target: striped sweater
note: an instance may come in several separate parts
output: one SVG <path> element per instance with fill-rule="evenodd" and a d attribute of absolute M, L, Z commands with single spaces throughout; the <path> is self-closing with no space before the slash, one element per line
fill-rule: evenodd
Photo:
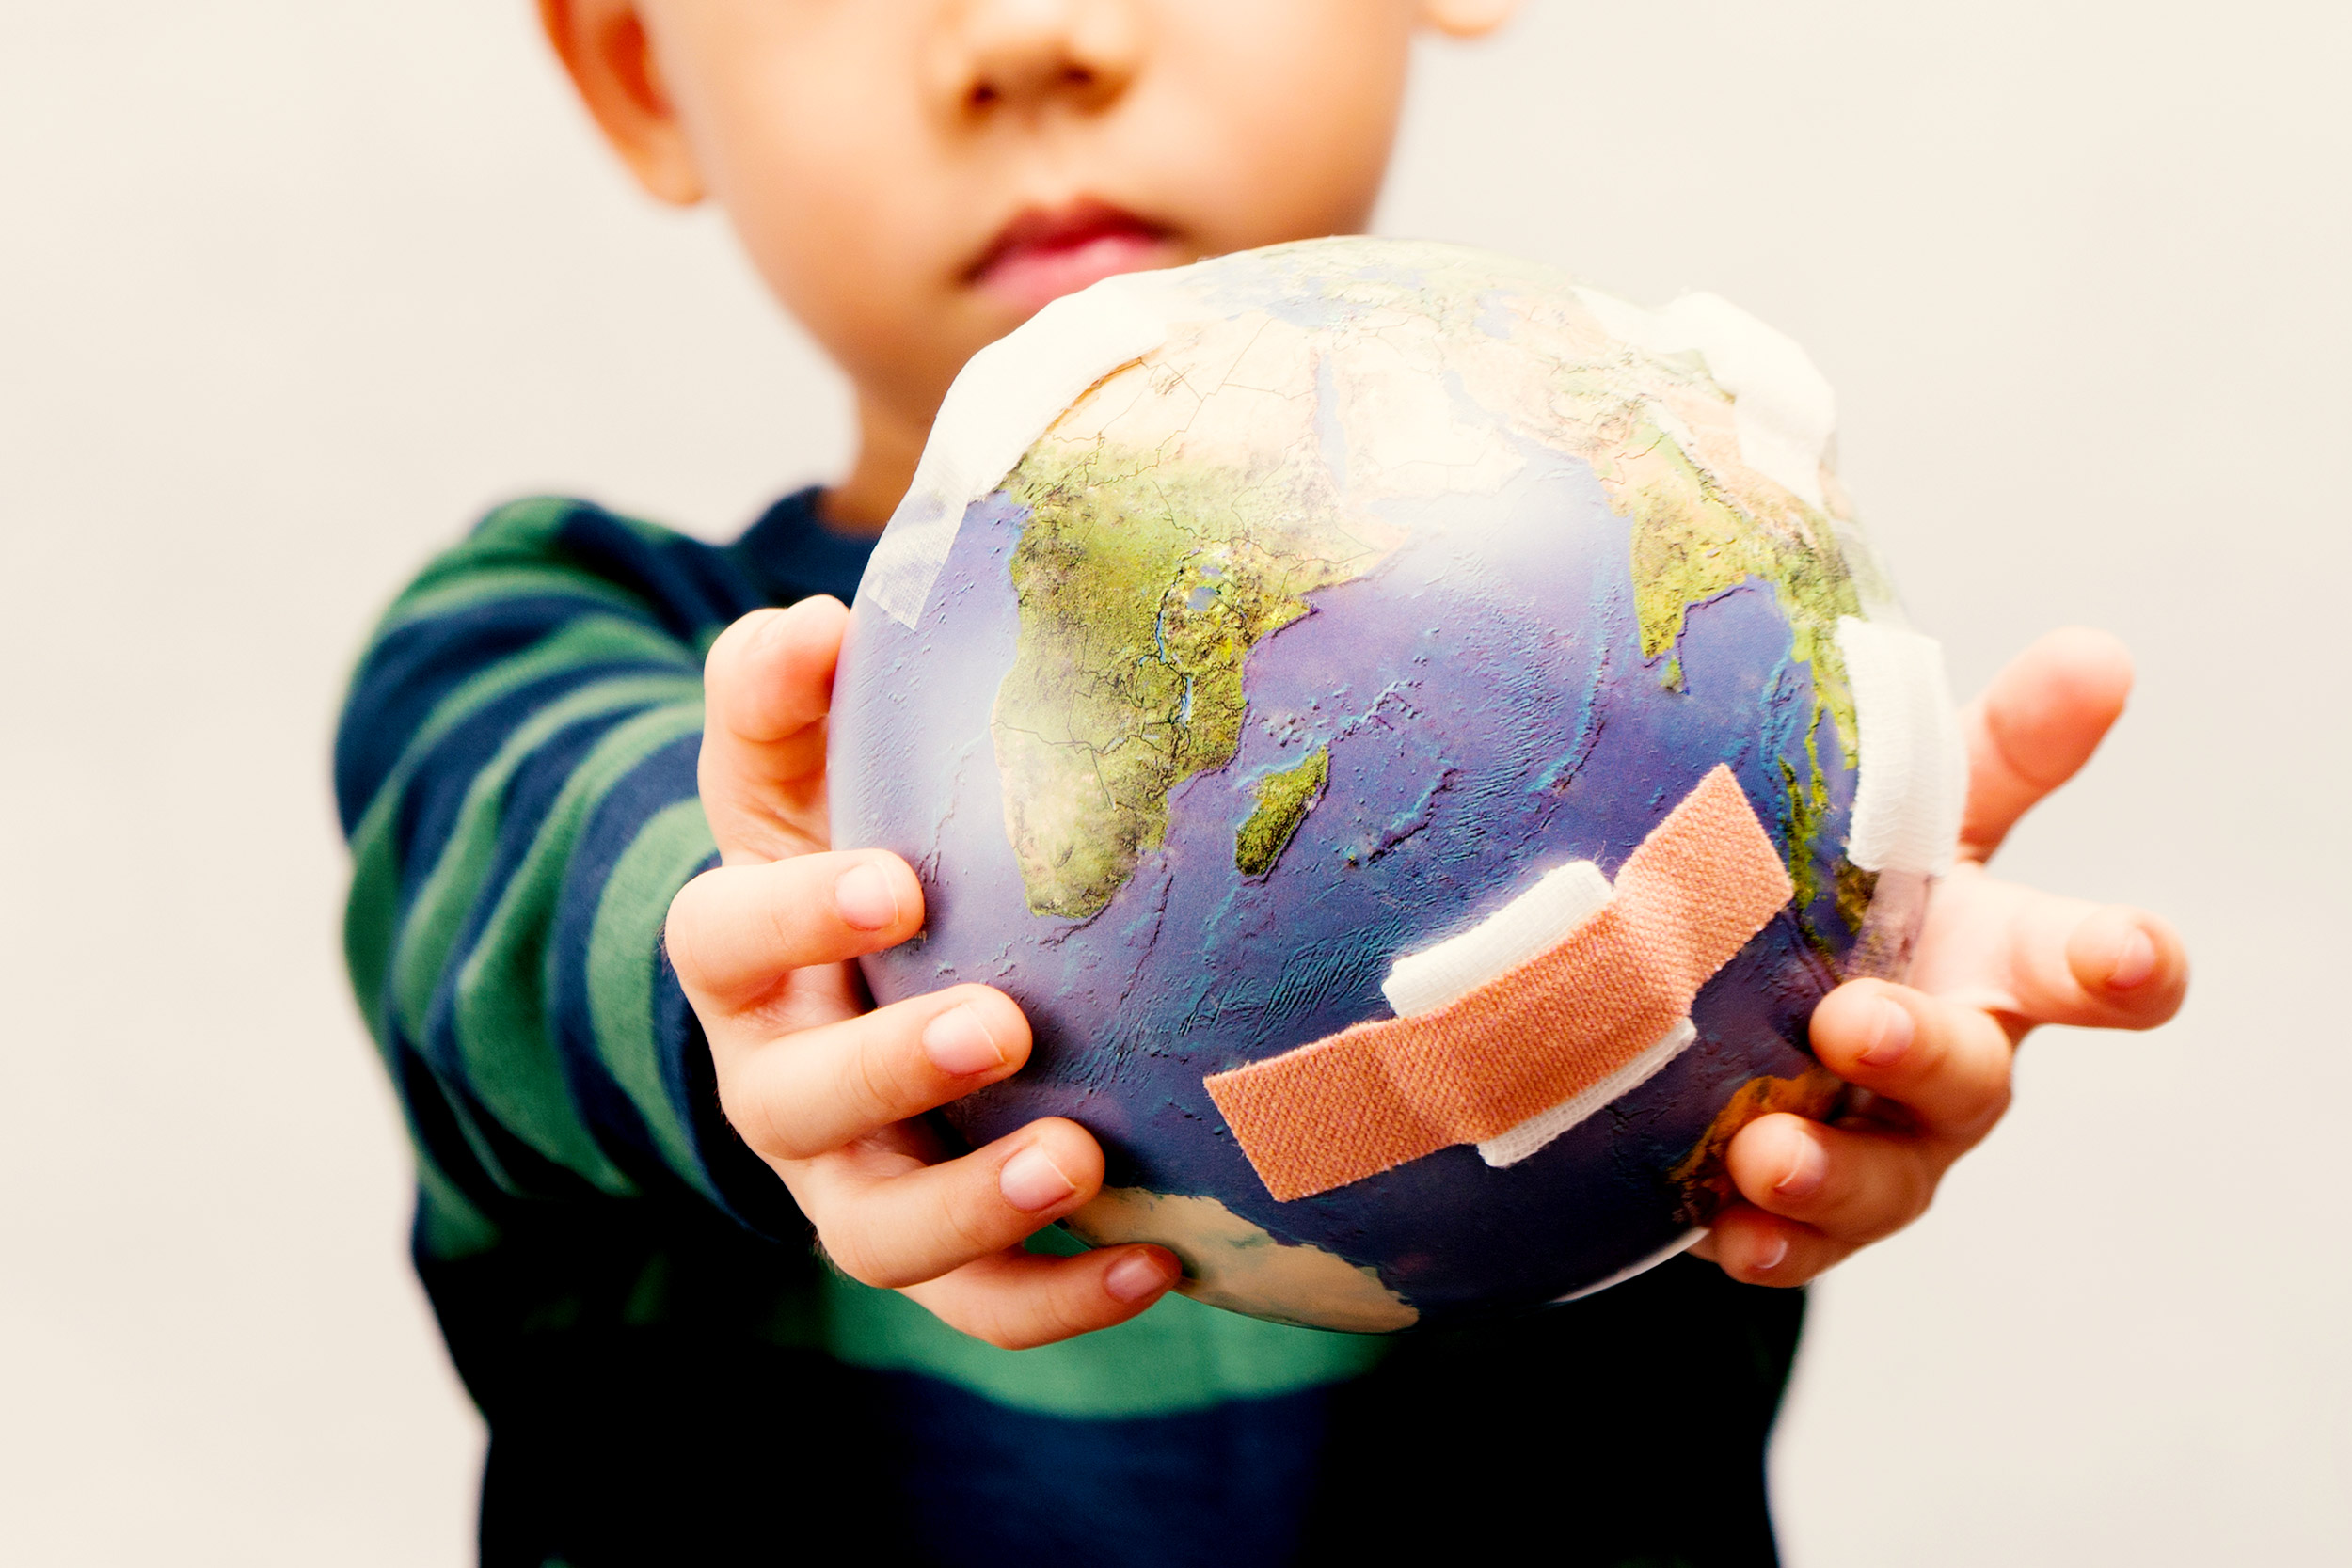
<path fill-rule="evenodd" d="M 826 1511 L 857 1524 L 859 1555 L 886 1561 L 1269 1562 L 1343 1560 L 1428 1532 L 1450 1547 L 1518 1528 L 1513 1510 L 1542 1497 L 1550 1556 L 1562 1557 L 1553 1508 L 1576 1468 L 1617 1518 L 1564 1560 L 1769 1561 L 1759 1457 L 1794 1343 L 1800 1298 L 1735 1287 L 1696 1262 L 1507 1329 L 1384 1342 L 1260 1323 L 1172 1297 L 1123 1327 L 1035 1352 L 1002 1353 L 959 1336 L 898 1295 L 857 1285 L 822 1265 L 789 1195 L 723 1122 L 699 1027 L 662 956 L 660 926 L 672 895 L 716 855 L 695 792 L 702 653 L 734 617 L 819 592 L 850 597 L 870 543 L 825 530 L 809 491 L 785 499 L 732 546 L 713 546 L 576 501 L 536 499 L 501 508 L 409 585 L 378 626 L 353 681 L 334 756 L 338 800 L 356 865 L 344 935 L 352 981 L 405 1112 L 419 1169 L 414 1256 L 459 1371 L 491 1425 L 481 1528 L 485 1562 L 762 1560 L 799 1549 L 776 1520 Z M 1527 1467 L 1529 1495 L 1461 1507 Z M 1600 1427 L 1580 1412 L 1616 1381 L 1626 1387 Z M 1697 1461 L 1718 1476 L 1693 1508 L 1686 1484 Z"/>

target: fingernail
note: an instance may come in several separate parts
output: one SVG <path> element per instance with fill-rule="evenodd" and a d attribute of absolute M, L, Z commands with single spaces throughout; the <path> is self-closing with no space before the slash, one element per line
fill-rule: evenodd
<path fill-rule="evenodd" d="M 1014 1155 L 1002 1169 L 999 1187 L 1007 1201 L 1025 1212 L 1041 1212 L 1065 1200 L 1076 1191 L 1075 1184 L 1057 1167 L 1041 1148 L 1032 1148 Z"/>
<path fill-rule="evenodd" d="M 836 880 L 834 893 L 837 912 L 847 925 L 861 930 L 879 930 L 895 924 L 898 917 L 898 904 L 887 879 L 872 864 L 860 864 L 843 873 Z"/>
<path fill-rule="evenodd" d="M 1860 1060 L 1868 1066 L 1885 1068 L 1899 1060 L 1912 1045 L 1915 1031 L 1915 1022 L 1908 1010 L 1891 1000 L 1881 998 L 1877 1004 L 1877 1015 L 1870 1039 L 1860 1054 Z"/>
<path fill-rule="evenodd" d="M 1112 1264 L 1104 1276 L 1104 1290 L 1120 1302 L 1134 1302 L 1163 1289 L 1171 1282 L 1172 1276 L 1159 1259 L 1152 1253 L 1139 1250 L 1129 1254 Z"/>
<path fill-rule="evenodd" d="M 1751 1266 L 1754 1272 L 1766 1273 L 1777 1268 L 1785 1259 L 1788 1252 L 1788 1243 L 1786 1237 L 1775 1235 L 1758 1255 Z"/>
<path fill-rule="evenodd" d="M 2153 943 L 2145 932 L 2135 927 L 2123 941 L 2112 963 L 2107 984 L 2110 989 L 2120 990 L 2130 990 L 2145 982 L 2155 969 L 2157 957 Z"/>
<path fill-rule="evenodd" d="M 1002 1066 L 1007 1059 L 975 1009 L 967 1005 L 959 1005 L 930 1021 L 921 1033 L 920 1043 L 929 1059 L 945 1073 L 961 1076 L 977 1074 Z"/>
<path fill-rule="evenodd" d="M 1796 1148 L 1786 1173 L 1774 1185 L 1774 1191 L 1784 1196 L 1800 1198 L 1809 1196 L 1820 1185 L 1825 1174 L 1825 1152 L 1811 1135 L 1798 1134 Z"/>
<path fill-rule="evenodd" d="M 763 650 L 780 643 L 792 618 L 782 609 L 754 612 L 762 615 L 762 624 L 757 627 L 752 640 L 753 649 Z"/>

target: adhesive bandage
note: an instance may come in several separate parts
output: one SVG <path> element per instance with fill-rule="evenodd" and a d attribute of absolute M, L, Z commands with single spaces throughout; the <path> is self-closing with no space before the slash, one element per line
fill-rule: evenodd
<path fill-rule="evenodd" d="M 1524 1155 L 1592 1109 L 1671 1057 L 1697 990 L 1786 905 L 1793 889 L 1778 852 L 1727 767 L 1719 766 L 1635 848 L 1605 900 L 1575 919 L 1551 945 L 1420 1014 L 1369 1022 L 1269 1059 L 1207 1077 L 1205 1086 L 1270 1193 L 1281 1201 L 1312 1196 L 1457 1143 L 1497 1142 L 1501 1164 Z M 1441 970 L 1458 981 L 1472 969 L 1440 946 L 1417 966 L 1399 964 L 1408 1002 L 1441 995 L 1451 987 L 1427 981 Z M 1571 875 L 1534 913 L 1554 918 L 1587 879 Z M 1540 920 L 1506 925 L 1496 950 L 1521 952 Z"/>

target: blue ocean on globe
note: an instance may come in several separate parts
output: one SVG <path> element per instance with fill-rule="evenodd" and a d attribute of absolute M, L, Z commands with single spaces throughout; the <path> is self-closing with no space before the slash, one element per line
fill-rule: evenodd
<path fill-rule="evenodd" d="M 832 737 L 834 841 L 903 854 L 927 890 L 925 935 L 863 966 L 879 1003 L 971 980 L 1002 987 L 1027 1011 L 1037 1042 L 1027 1069 L 947 1113 L 975 1145 L 1052 1114 L 1091 1129 L 1107 1156 L 1105 1193 L 1070 1223 L 1088 1241 L 1153 1240 L 1178 1251 L 1201 1299 L 1282 1321 L 1376 1332 L 1506 1314 L 1608 1283 L 1686 1244 L 1723 1196 L 1720 1148 L 1741 1122 L 1770 1108 L 1824 1111 L 1837 1088 L 1804 1048 L 1813 1006 L 1890 937 L 1869 915 L 1876 879 L 1846 858 L 1856 785 L 1855 721 L 1836 628 L 1885 602 L 1826 469 L 1796 470 L 1741 411 L 1723 366 L 1786 341 L 1638 312 L 1547 271 L 1449 247 L 1339 240 L 1235 257 L 1153 277 L 1140 299 L 1164 321 L 1164 337 L 1053 408 L 1011 467 L 948 494 L 914 604 L 859 601 L 836 689 Z M 1609 876 L 1717 766 L 1728 768 L 1786 862 L 1796 895 L 1697 994 L 1694 1042 L 1649 1079 L 1517 1164 L 1497 1168 L 1462 1143 L 1307 1197 L 1277 1201 L 1219 1114 L 1203 1079 L 1391 1015 L 1381 984 L 1395 959 L 1476 925 L 1552 866 L 1586 859 Z"/>

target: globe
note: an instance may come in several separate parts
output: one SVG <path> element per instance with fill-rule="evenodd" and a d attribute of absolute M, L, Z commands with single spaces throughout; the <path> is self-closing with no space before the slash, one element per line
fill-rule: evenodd
<path fill-rule="evenodd" d="M 968 980 L 999 985 L 1025 1008 L 1036 1040 L 1025 1070 L 944 1113 L 975 1145 L 1052 1114 L 1091 1129 L 1108 1162 L 1104 1193 L 1065 1223 L 1086 1243 L 1159 1242 L 1184 1259 L 1189 1294 L 1258 1317 L 1365 1333 L 1474 1321 L 1606 1287 L 1688 1246 L 1728 1196 L 1722 1152 L 1745 1121 L 1774 1109 L 1827 1114 L 1841 1089 L 1806 1049 L 1812 1007 L 1847 976 L 1899 974 L 1957 827 L 1957 745 L 1933 644 L 1908 629 L 1829 467 L 1830 392 L 1795 345 L 1708 294 L 1645 311 L 1542 266 L 1446 245 L 1345 238 L 1287 245 L 1105 282 L 1052 307 L 966 368 L 859 592 L 835 686 L 829 758 L 834 841 L 904 855 L 927 889 L 925 933 L 862 964 L 880 1003 Z"/>

